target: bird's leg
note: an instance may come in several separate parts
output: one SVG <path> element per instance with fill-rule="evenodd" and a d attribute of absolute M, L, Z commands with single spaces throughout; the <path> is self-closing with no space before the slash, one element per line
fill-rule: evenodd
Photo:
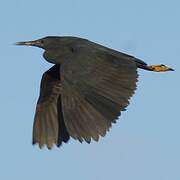
<path fill-rule="evenodd" d="M 149 70 L 156 72 L 164 72 L 169 71 L 173 71 L 175 70 L 162 64 L 159 65 L 155 65 L 147 66 Z"/>
<path fill-rule="evenodd" d="M 173 71 L 175 70 L 162 64 L 156 65 L 152 65 L 150 66 L 146 65 L 138 64 L 138 67 L 145 70 L 157 72 L 164 72 L 169 71 Z"/>

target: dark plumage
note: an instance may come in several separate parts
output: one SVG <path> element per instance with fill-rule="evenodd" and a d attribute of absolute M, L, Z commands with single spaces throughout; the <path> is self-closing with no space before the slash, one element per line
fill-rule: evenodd
<path fill-rule="evenodd" d="M 43 74 L 41 82 L 40 95 L 37 104 L 34 121 L 33 132 L 33 144 L 38 143 L 40 148 L 45 144 L 50 150 L 55 143 L 58 147 L 64 142 L 68 142 L 70 136 L 82 142 L 83 141 L 90 143 L 91 139 L 98 141 L 100 136 L 104 136 L 111 126 L 126 108 L 128 106 L 130 97 L 133 95 L 136 88 L 137 76 L 137 68 L 141 68 L 147 70 L 160 72 L 174 70 L 163 65 L 148 66 L 145 62 L 134 57 L 108 48 L 92 42 L 85 39 L 73 37 L 47 37 L 34 41 L 15 43 L 18 45 L 23 45 L 36 46 L 44 49 L 45 51 L 43 55 L 48 62 L 56 64 Z"/>

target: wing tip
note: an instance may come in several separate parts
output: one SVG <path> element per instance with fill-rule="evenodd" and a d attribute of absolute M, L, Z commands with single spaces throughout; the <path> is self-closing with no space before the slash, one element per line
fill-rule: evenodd
<path fill-rule="evenodd" d="M 47 148 L 49 150 L 53 149 L 55 147 L 60 148 L 64 143 L 68 143 L 70 138 L 69 139 L 64 141 L 65 140 L 56 143 L 56 142 L 47 143 L 43 143 L 33 140 L 32 143 L 33 146 L 37 146 L 41 149 Z"/>

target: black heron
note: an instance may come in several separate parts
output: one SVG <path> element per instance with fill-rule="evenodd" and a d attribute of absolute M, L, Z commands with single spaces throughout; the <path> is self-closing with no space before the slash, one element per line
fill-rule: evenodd
<path fill-rule="evenodd" d="M 145 70 L 158 72 L 173 71 L 173 69 L 162 64 L 158 65 L 149 66 L 143 61 L 134 57 L 103 46 L 88 40 L 76 37 L 65 37 L 49 36 L 33 41 L 21 42 L 17 42 L 16 45 L 36 46 L 45 50 L 43 56 L 47 61 L 55 65 L 44 73 L 41 80 L 40 93 L 36 108 L 33 129 L 33 144 L 38 144 L 41 149 L 45 144 L 50 149 L 55 145 L 59 146 L 64 142 L 66 143 L 71 137 L 80 141 L 80 142 L 85 141 L 89 144 L 93 138 L 97 142 L 100 136 L 104 136 L 111 126 L 126 108 L 128 106 L 130 98 L 134 93 L 138 76 L 137 71 L 137 67 Z"/>

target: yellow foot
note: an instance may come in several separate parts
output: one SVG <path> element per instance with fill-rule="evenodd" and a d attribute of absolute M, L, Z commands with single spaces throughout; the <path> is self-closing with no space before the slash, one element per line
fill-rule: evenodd
<path fill-rule="evenodd" d="M 168 67 L 162 64 L 158 65 L 154 65 L 148 66 L 149 69 L 156 72 L 163 72 L 170 71 L 174 71 L 174 69 Z"/>

